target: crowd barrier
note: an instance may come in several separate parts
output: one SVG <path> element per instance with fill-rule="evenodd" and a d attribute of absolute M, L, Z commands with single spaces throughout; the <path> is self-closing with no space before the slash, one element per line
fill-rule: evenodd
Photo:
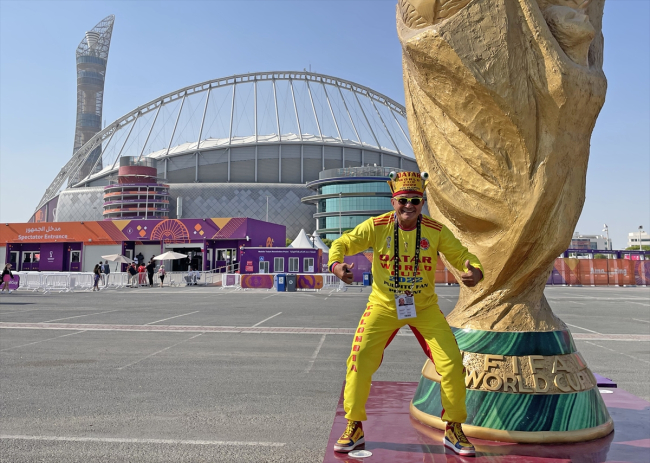
<path fill-rule="evenodd" d="M 559 258 L 554 261 L 553 268 L 546 285 L 579 286 L 648 286 L 650 282 L 650 260 L 643 261 L 623 259 L 593 259 Z"/>
<path fill-rule="evenodd" d="M 557 258 L 546 285 L 577 286 L 650 286 L 650 260 L 640 261 L 624 259 L 593 259 Z M 220 273 L 213 271 L 203 272 L 166 272 L 164 282 L 164 286 L 216 285 L 220 283 L 222 288 L 265 289 L 274 289 L 274 274 L 252 274 Z M 94 284 L 94 274 L 89 272 L 13 272 L 20 276 L 20 290 L 49 292 L 56 291 L 62 292 L 82 290 L 91 290 Z M 339 288 L 340 282 L 336 276 L 330 273 L 297 274 L 297 290 L 319 290 L 329 288 Z M 121 272 L 103 275 L 104 279 L 100 283 L 100 288 L 122 288 L 130 285 L 130 274 Z M 454 275 L 446 269 L 442 261 L 438 260 L 435 275 L 435 284 L 457 284 Z M 137 274 L 135 279 L 139 285 L 148 285 L 148 274 Z M 159 274 L 155 274 L 155 283 L 160 284 Z"/>
<path fill-rule="evenodd" d="M 577 286 L 650 286 L 650 260 L 642 261 L 623 259 L 593 259 L 557 258 L 546 285 Z M 455 277 L 444 265 L 441 260 L 437 262 L 435 284 L 457 284 Z"/>
<path fill-rule="evenodd" d="M 222 287 L 239 287 L 243 289 L 277 289 L 275 275 L 273 274 L 245 274 L 241 275 L 229 275 L 232 278 L 228 278 L 223 274 Z M 330 273 L 324 273 L 320 274 L 296 274 L 296 287 L 297 291 L 317 291 L 328 288 L 338 288 L 340 280 L 334 275 Z"/>

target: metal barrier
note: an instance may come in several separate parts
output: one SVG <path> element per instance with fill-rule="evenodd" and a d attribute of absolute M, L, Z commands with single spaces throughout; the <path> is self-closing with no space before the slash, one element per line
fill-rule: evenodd
<path fill-rule="evenodd" d="M 184 286 L 185 284 L 184 276 L 188 273 L 185 272 L 166 272 L 164 281 L 167 285 L 172 286 Z"/>
<path fill-rule="evenodd" d="M 59 290 L 59 292 L 70 292 L 70 274 L 63 274 L 61 275 L 46 275 L 44 285 L 44 293 L 47 293 L 53 290 Z"/>
<path fill-rule="evenodd" d="M 20 285 L 19 289 L 24 289 L 26 290 L 37 291 L 43 288 L 43 279 L 41 274 L 36 273 L 19 272 L 15 272 L 20 275 Z"/>
<path fill-rule="evenodd" d="M 126 287 L 129 283 L 129 274 L 124 272 L 115 272 L 117 273 L 112 273 L 105 276 L 106 282 L 105 287 L 117 288 L 121 288 Z"/>
<path fill-rule="evenodd" d="M 75 273 L 69 275 L 69 286 L 71 290 L 91 290 L 94 284 L 94 274 L 90 273 Z"/>
<path fill-rule="evenodd" d="M 323 289 L 327 288 L 331 288 L 338 287 L 340 280 L 337 276 L 331 273 L 322 273 L 324 274 L 320 274 L 323 278 Z"/>

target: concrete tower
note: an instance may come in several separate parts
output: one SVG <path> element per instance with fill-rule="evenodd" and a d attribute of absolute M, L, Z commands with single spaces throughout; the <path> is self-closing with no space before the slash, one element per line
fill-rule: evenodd
<path fill-rule="evenodd" d="M 110 15 L 103 19 L 90 31 L 85 33 L 85 37 L 80 43 L 76 51 L 77 81 L 77 114 L 73 153 L 80 148 L 97 133 L 101 130 L 104 84 L 108 57 L 114 21 L 114 16 Z M 98 161 L 101 153 L 101 145 L 95 148 L 85 161 L 71 183 L 84 178 L 91 173 L 101 170 L 102 167 Z"/>

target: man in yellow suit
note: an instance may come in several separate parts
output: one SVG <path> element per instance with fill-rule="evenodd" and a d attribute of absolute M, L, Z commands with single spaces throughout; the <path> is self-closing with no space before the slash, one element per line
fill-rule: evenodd
<path fill-rule="evenodd" d="M 351 265 L 344 263 L 344 257 L 372 248 L 374 252 L 372 265 L 373 283 L 366 310 L 360 320 L 347 362 L 346 384 L 344 394 L 344 406 L 348 423 L 345 431 L 333 448 L 338 452 L 348 452 L 365 442 L 362 421 L 367 420 L 365 406 L 369 395 L 372 376 L 381 364 L 384 350 L 401 327 L 408 324 L 426 354 L 430 358 L 441 377 L 442 420 L 447 422 L 444 445 L 462 456 L 474 456 L 474 448 L 464 435 L 461 425 L 466 419 L 465 396 L 465 373 L 460 352 L 454 336 L 438 305 L 435 290 L 435 273 L 438 253 L 442 253 L 450 264 L 462 272 L 462 283 L 472 288 L 483 278 L 483 269 L 477 257 L 472 254 L 458 241 L 447 227 L 427 216 L 422 215 L 427 174 L 414 172 L 391 172 L 389 184 L 392 192 L 391 201 L 394 211 L 367 220 L 332 243 L 329 256 L 329 270 L 346 283 L 352 283 Z"/>

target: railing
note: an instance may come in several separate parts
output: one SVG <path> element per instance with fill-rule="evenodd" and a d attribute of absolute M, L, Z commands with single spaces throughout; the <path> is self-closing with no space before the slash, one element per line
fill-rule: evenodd
<path fill-rule="evenodd" d="M 234 262 L 233 264 L 229 264 L 225 266 L 218 267 L 214 269 L 205 272 L 222 273 L 234 273 L 239 271 L 239 262 Z"/>

